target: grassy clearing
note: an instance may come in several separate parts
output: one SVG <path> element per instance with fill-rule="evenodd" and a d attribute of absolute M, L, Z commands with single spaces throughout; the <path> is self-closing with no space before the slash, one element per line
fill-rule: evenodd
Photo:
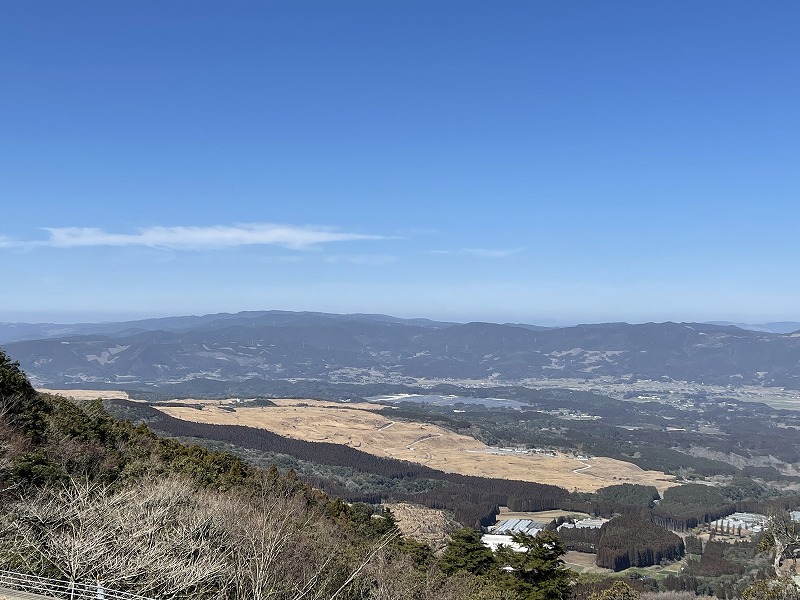
<path fill-rule="evenodd" d="M 582 574 L 600 574 L 609 576 L 614 574 L 612 570 L 596 566 L 596 561 L 597 555 L 572 551 L 568 551 L 562 558 L 568 568 L 577 573 Z"/>
<path fill-rule="evenodd" d="M 599 567 L 595 564 L 596 560 L 596 554 L 583 553 L 571 551 L 565 554 L 563 558 L 567 567 L 578 574 L 585 575 L 593 574 L 611 577 L 628 577 L 634 573 L 654 579 L 663 579 L 670 575 L 677 575 L 684 567 L 689 557 L 685 557 L 679 561 L 663 566 L 657 565 L 649 567 L 632 567 L 623 571 L 615 572 L 609 569 Z"/>
<path fill-rule="evenodd" d="M 626 482 L 655 486 L 661 491 L 676 484 L 669 475 L 656 471 L 645 471 L 630 463 L 603 457 L 582 461 L 566 456 L 516 455 L 497 453 L 477 440 L 433 425 L 419 422 L 395 421 L 374 412 L 383 407 L 366 403 L 345 404 L 310 400 L 275 400 L 275 407 L 237 407 L 226 401 L 199 401 L 203 410 L 186 407 L 154 407 L 173 417 L 201 423 L 239 425 L 265 429 L 286 436 L 309 441 L 322 441 L 347 445 L 371 454 L 419 463 L 438 470 L 475 476 L 511 479 L 557 485 L 568 489 L 591 492 L 603 487 Z"/>
<path fill-rule="evenodd" d="M 81 389 L 65 390 L 46 389 L 42 388 L 36 390 L 42 393 L 57 395 L 78 400 L 94 400 L 99 398 L 106 399 L 129 399 L 128 393 L 120 390 L 85 390 Z"/>

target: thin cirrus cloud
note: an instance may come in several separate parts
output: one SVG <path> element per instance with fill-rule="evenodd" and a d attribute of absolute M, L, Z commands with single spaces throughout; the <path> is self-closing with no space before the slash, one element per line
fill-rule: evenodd
<path fill-rule="evenodd" d="M 107 246 L 123 247 L 136 246 L 181 250 L 197 250 L 256 245 L 270 245 L 299 250 L 333 242 L 387 239 L 383 236 L 344 232 L 332 227 L 301 226 L 261 223 L 251 223 L 232 226 L 209 226 L 205 227 L 185 226 L 157 226 L 140 229 L 134 233 L 115 233 L 96 228 L 74 227 L 42 228 L 49 233 L 49 239 L 40 241 L 16 242 L 0 237 L 0 247 L 26 247 L 41 246 L 57 248 L 69 248 Z"/>
<path fill-rule="evenodd" d="M 391 264 L 397 261 L 397 257 L 392 255 L 372 254 L 359 254 L 355 255 L 339 255 L 326 257 L 324 261 L 331 263 L 347 263 L 356 265 L 373 266 L 379 266 Z"/>
<path fill-rule="evenodd" d="M 479 258 L 504 258 L 512 256 L 523 251 L 523 248 L 505 249 L 470 248 L 469 248 L 464 248 L 457 250 L 442 250 L 432 251 L 431 254 L 446 255 L 462 255 L 471 256 Z"/>

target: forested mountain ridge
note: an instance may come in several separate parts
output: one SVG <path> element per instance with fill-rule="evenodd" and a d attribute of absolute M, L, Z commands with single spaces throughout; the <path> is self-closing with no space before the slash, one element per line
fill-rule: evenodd
<path fill-rule="evenodd" d="M 596 377 L 601 376 L 692 381 L 729 385 L 743 384 L 800 388 L 800 335 L 745 330 L 732 326 L 691 323 L 599 324 L 536 330 L 521 326 L 486 323 L 455 324 L 377 316 L 271 312 L 236 315 L 180 318 L 101 327 L 97 333 L 12 342 L 6 345 L 38 386 L 114 386 L 129 389 L 147 389 L 206 381 L 209 390 L 219 381 L 260 382 L 300 379 L 369 384 L 380 379 L 456 378 L 513 381 L 528 378 Z"/>

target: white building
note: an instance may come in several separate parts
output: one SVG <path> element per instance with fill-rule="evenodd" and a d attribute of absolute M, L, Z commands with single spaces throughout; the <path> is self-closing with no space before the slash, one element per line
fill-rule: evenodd
<path fill-rule="evenodd" d="M 767 517 L 761 514 L 737 512 L 729 516 L 710 523 L 709 527 L 713 530 L 721 532 L 737 533 L 741 530 L 742 532 L 757 533 L 763 531 L 767 521 Z"/>
<path fill-rule="evenodd" d="M 547 523 L 525 519 L 508 519 L 489 529 L 490 533 L 483 535 L 481 539 L 483 544 L 488 547 L 494 552 L 501 545 L 507 546 L 516 551 L 524 551 L 524 547 L 512 541 L 512 534 L 519 533 L 535 536 L 547 526 Z"/>
<path fill-rule="evenodd" d="M 597 518 L 586 518 L 572 523 L 564 523 L 557 528 L 559 531 L 563 528 L 569 529 L 574 528 L 601 528 L 603 524 L 607 522 L 609 519 Z"/>
<path fill-rule="evenodd" d="M 500 535 L 510 535 L 513 533 L 522 533 L 530 535 L 535 535 L 546 528 L 547 523 L 525 519 L 509 519 L 497 525 L 491 532 Z"/>

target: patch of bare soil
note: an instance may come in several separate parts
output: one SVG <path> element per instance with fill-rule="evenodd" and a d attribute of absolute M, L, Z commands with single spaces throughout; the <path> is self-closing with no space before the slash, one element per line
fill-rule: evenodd
<path fill-rule="evenodd" d="M 612 573 L 610 569 L 601 568 L 596 566 L 597 555 L 593 553 L 584 553 L 572 551 L 567 551 L 562 558 L 569 566 L 577 566 L 584 570 L 583 572 Z"/>
<path fill-rule="evenodd" d="M 460 529 L 461 525 L 454 521 L 445 511 L 428 508 L 408 503 L 387 503 L 382 506 L 390 509 L 394 516 L 398 527 L 403 534 L 416 540 L 427 543 L 438 553 L 446 547 L 451 535 L 455 530 Z"/>

